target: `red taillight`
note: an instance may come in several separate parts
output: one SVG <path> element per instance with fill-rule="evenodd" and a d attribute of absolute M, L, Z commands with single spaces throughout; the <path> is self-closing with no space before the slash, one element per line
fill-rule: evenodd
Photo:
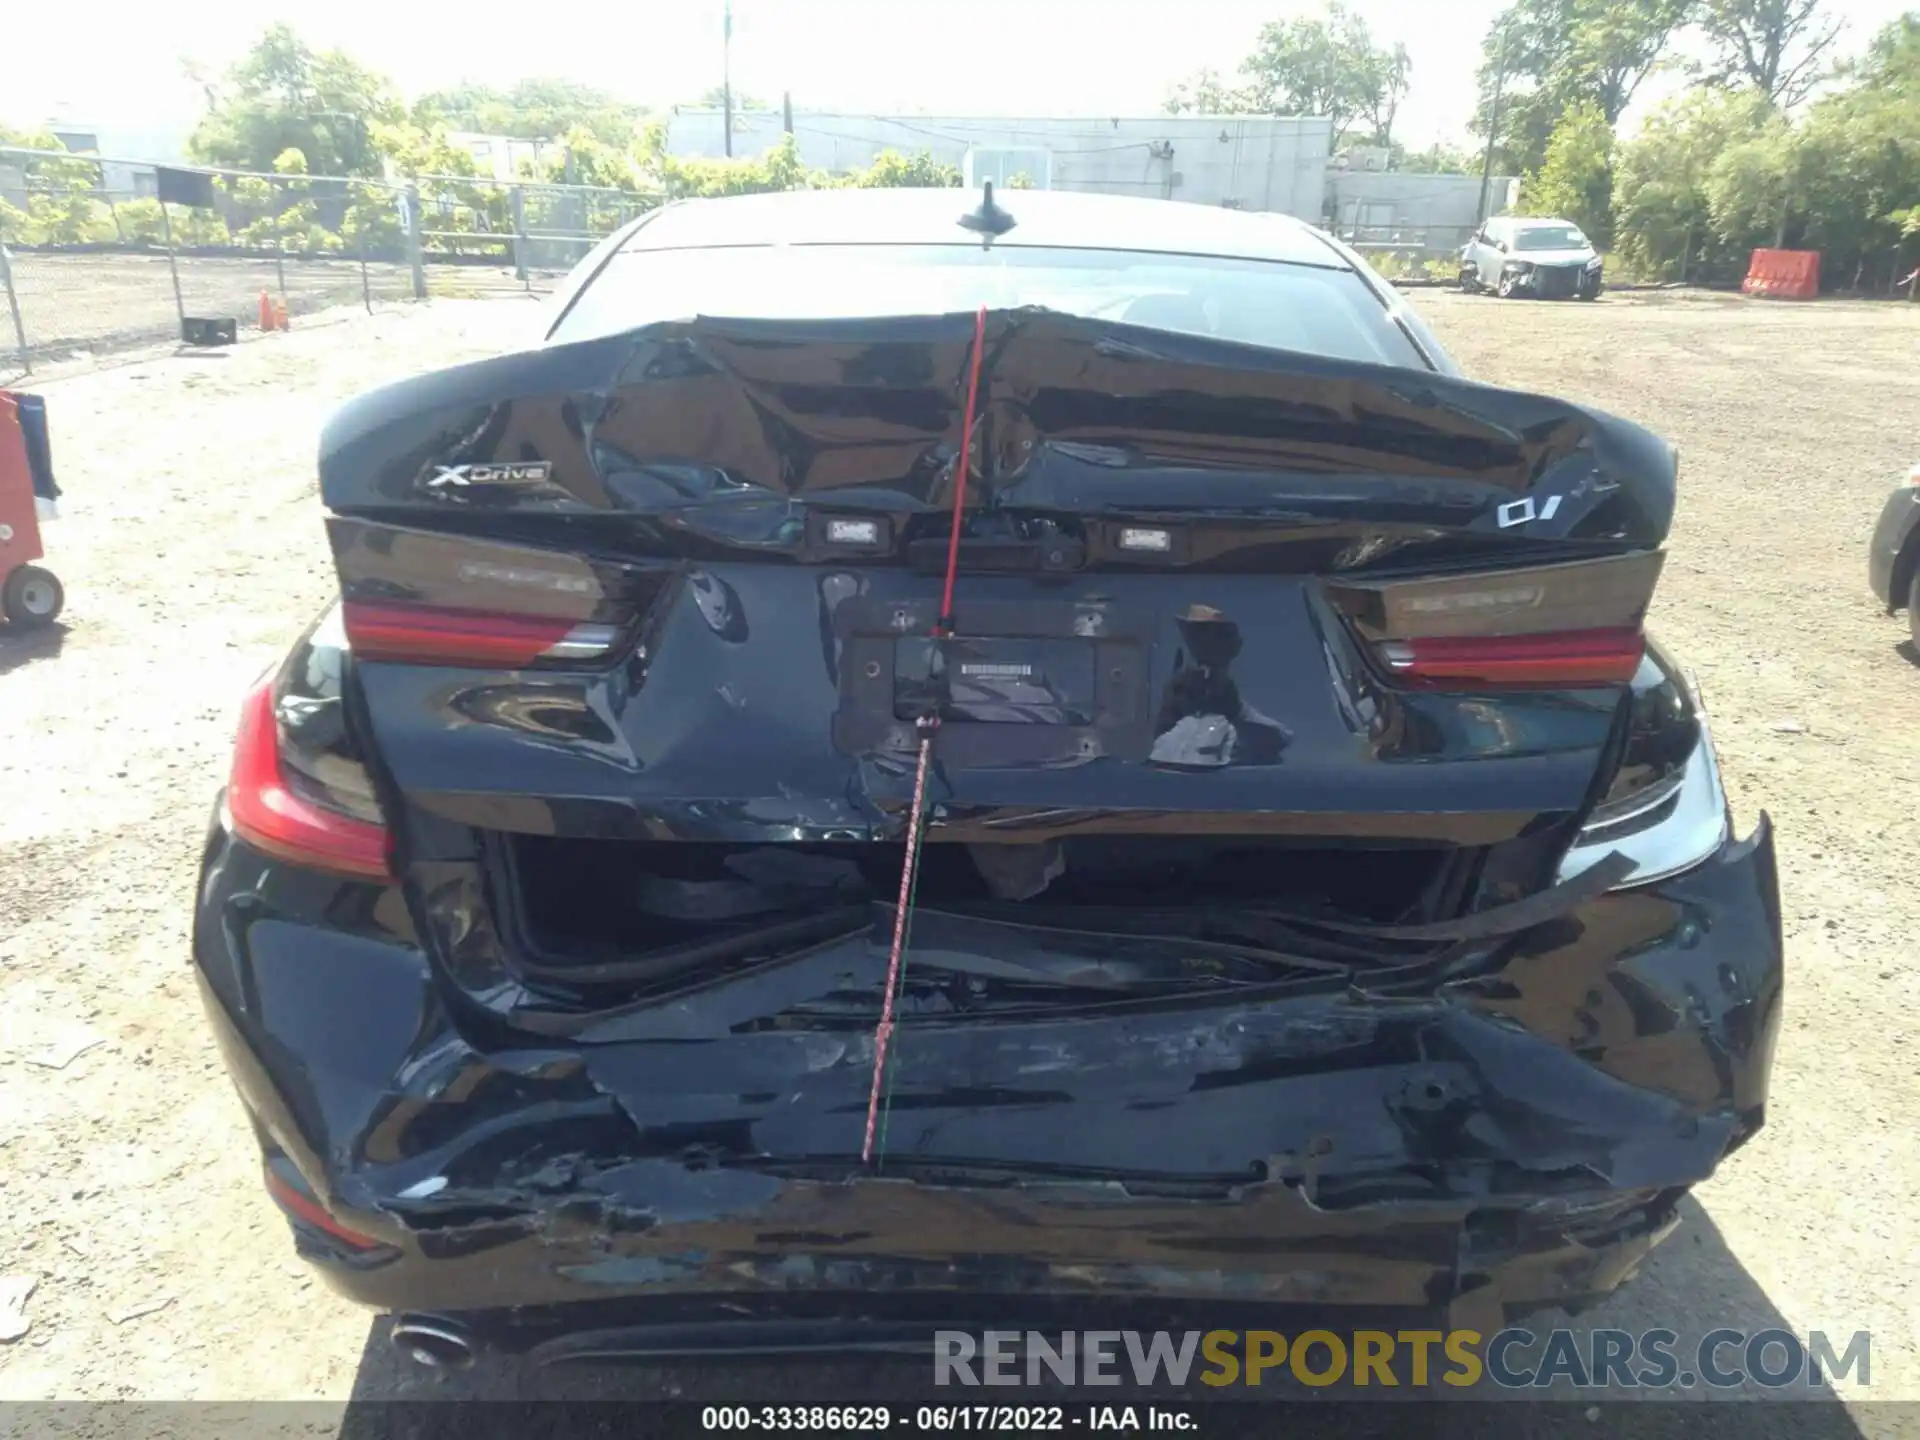
<path fill-rule="evenodd" d="M 1382 642 L 1379 648 L 1391 674 L 1409 684 L 1426 687 L 1455 686 L 1532 687 L 1617 683 L 1632 679 L 1644 654 L 1644 636 L 1638 628 L 1612 628 L 1524 635 L 1417 638 Z"/>
<path fill-rule="evenodd" d="M 599 659 L 610 652 L 619 636 L 616 627 L 568 619 L 462 610 L 401 603 L 345 602 L 342 607 L 344 626 L 352 652 L 361 660 L 433 664 L 520 667 L 546 661 Z"/>
<path fill-rule="evenodd" d="M 393 878 L 390 856 L 390 834 L 384 826 L 333 811 L 311 801 L 289 787 L 281 762 L 279 736 L 274 710 L 274 677 L 270 674 L 249 693 L 244 702 L 226 799 L 233 831 L 254 848 L 298 865 L 365 878 L 386 880 Z"/>

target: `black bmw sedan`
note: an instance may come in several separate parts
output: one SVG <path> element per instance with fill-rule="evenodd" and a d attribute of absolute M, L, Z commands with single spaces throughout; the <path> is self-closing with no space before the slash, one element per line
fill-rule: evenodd
<path fill-rule="evenodd" d="M 1680 1199 L 1762 1126 L 1781 1004 L 1781 930 L 1770 829 L 1735 835 L 1699 695 L 1644 626 L 1676 500 L 1675 449 L 1624 418 L 1464 377 L 1423 322 L 1349 250 L 1303 223 L 1153 200 L 920 190 L 799 193 L 668 205 L 608 238 L 556 295 L 540 344 L 380 388 L 345 406 L 319 438 L 318 473 L 339 597 L 246 698 L 231 772 L 204 848 L 193 955 L 206 1007 L 296 1247 L 346 1296 L 406 1316 L 395 1335 L 422 1358 L 894 1343 L 902 1331 L 1072 1302 L 1223 1301 L 1511 1314 L 1608 1293 L 1677 1225 Z"/>

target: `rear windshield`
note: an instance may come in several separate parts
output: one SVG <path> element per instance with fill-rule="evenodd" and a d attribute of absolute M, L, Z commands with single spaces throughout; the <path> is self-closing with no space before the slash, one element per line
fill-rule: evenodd
<path fill-rule="evenodd" d="M 1522 228 L 1518 230 L 1515 244 L 1518 251 L 1538 251 L 1585 248 L 1588 243 L 1583 234 L 1575 227 L 1563 225 Z"/>
<path fill-rule="evenodd" d="M 1351 271 L 1289 263 L 1147 252 L 1004 246 L 985 251 L 978 244 L 754 246 L 621 252 L 585 288 L 552 337 L 567 342 L 692 316 L 787 319 L 941 314 L 1036 305 L 1065 313 L 1369 363 L 1425 368 L 1425 361 L 1369 287 Z"/>

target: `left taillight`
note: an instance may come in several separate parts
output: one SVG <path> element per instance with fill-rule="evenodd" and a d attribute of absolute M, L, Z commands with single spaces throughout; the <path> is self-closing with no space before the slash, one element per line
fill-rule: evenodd
<path fill-rule="evenodd" d="M 617 626 L 569 619 L 468 610 L 408 603 L 370 603 L 349 601 L 342 606 L 345 630 L 355 654 L 364 659 L 420 664 L 518 668 L 551 663 L 597 661 L 610 655 L 621 637 Z"/>
<path fill-rule="evenodd" d="M 283 667 L 263 678 L 245 697 L 225 802 L 234 832 L 250 846 L 292 864 L 365 879 L 392 880 L 392 838 L 345 723 L 343 684 L 347 650 L 337 611 L 332 611 L 305 637 Z"/>

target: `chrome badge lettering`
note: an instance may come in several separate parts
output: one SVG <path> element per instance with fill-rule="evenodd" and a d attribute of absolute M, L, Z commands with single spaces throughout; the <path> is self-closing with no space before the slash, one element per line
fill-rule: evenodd
<path fill-rule="evenodd" d="M 468 560 L 459 564 L 458 575 L 462 581 L 486 582 L 584 595 L 599 595 L 600 588 L 593 578 Z"/>
<path fill-rule="evenodd" d="M 522 488 L 539 488 L 549 485 L 552 467 L 549 461 L 435 466 L 433 475 L 421 483 L 424 489 L 436 491 L 458 490 L 477 487 Z"/>
<path fill-rule="evenodd" d="M 1555 494 L 1546 499 L 1539 507 L 1531 496 L 1499 506 L 1496 512 L 1498 526 L 1503 529 L 1532 522 L 1536 519 L 1549 521 L 1557 513 L 1562 496 Z"/>

